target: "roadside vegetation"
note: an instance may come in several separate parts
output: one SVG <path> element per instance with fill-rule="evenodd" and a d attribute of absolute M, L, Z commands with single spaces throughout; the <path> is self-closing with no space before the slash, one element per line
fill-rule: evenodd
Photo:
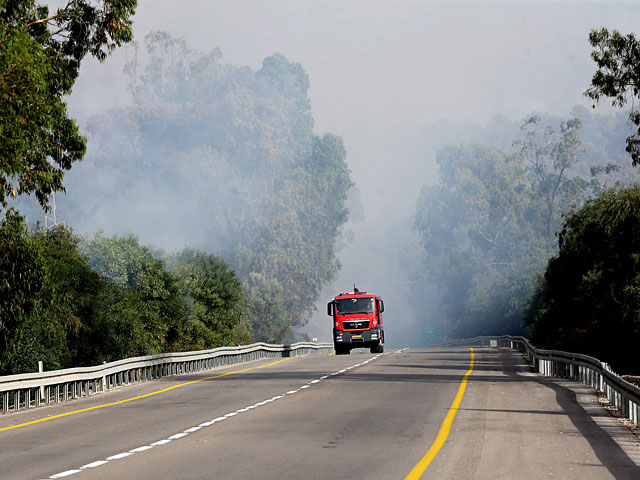
<path fill-rule="evenodd" d="M 352 186 L 342 139 L 332 134 L 315 135 L 308 92 L 309 80 L 302 66 L 277 53 L 265 59 L 259 71 L 222 63 L 218 48 L 202 54 L 164 32 L 149 33 L 142 44 L 132 43 L 128 68 L 132 105 L 102 112 L 87 121 L 88 140 L 67 113 L 65 97 L 70 95 L 83 58 L 89 53 L 101 60 L 132 39 L 131 21 L 136 0 L 73 1 L 53 12 L 37 1 L 3 4 L 0 10 L 0 107 L 0 134 L 9 141 L 0 142 L 0 374 L 34 371 L 40 359 L 48 369 L 85 365 L 138 355 L 209 348 L 263 341 L 278 343 L 305 337 L 296 330 L 307 322 L 321 289 L 341 268 L 333 247 L 347 218 L 346 199 Z M 45 228 L 37 221 L 55 206 L 59 224 Z M 77 235 L 70 226 L 94 234 Z M 54 201 L 54 192 L 67 192 Z"/>
<path fill-rule="evenodd" d="M 640 336 L 640 229 L 640 191 L 638 185 L 638 132 L 629 131 L 629 123 L 640 126 L 640 114 L 632 109 L 628 115 L 597 115 L 578 109 L 579 117 L 558 120 L 537 113 L 522 122 L 520 135 L 514 137 L 511 150 L 479 145 L 450 146 L 437 154 L 441 177 L 438 186 L 424 187 L 417 204 L 415 226 L 423 253 L 418 271 L 439 286 L 441 319 L 448 337 L 468 337 L 478 335 L 529 334 L 537 346 L 591 354 L 625 371 L 637 371 L 640 365 L 633 353 Z M 586 95 L 596 101 L 610 97 L 614 106 L 622 107 L 632 99 L 637 101 L 640 90 L 640 44 L 635 36 L 602 29 L 589 34 L 597 69 Z"/>
<path fill-rule="evenodd" d="M 0 317 L 0 374 L 34 371 L 39 359 L 50 369 L 92 364 L 124 357 L 262 341 L 278 343 L 300 338 L 320 293 L 341 268 L 334 249 L 348 216 L 346 205 L 353 186 L 341 137 L 315 132 L 309 97 L 309 78 L 301 65 L 275 52 L 257 69 L 223 63 L 221 50 L 209 45 L 204 53 L 163 31 L 150 32 L 141 42 L 133 42 L 132 20 L 137 4 L 135 0 L 71 0 L 55 11 L 35 0 L 2 3 L 0 7 Z M 640 338 L 640 194 L 636 167 L 640 162 L 640 114 L 636 109 L 603 116 L 578 107 L 563 119 L 536 112 L 516 124 L 498 121 L 486 126 L 486 138 L 509 138 L 509 147 L 490 142 L 452 145 L 438 152 L 439 183 L 422 189 L 413 220 L 421 254 L 402 256 L 425 289 L 437 288 L 444 336 L 459 337 L 487 334 L 530 334 L 538 346 L 588 353 L 616 365 L 640 365 L 628 354 Z M 585 94 L 595 102 L 608 98 L 620 109 L 640 100 L 640 43 L 636 37 L 603 28 L 589 34 L 597 69 Z M 125 70 L 132 100 L 129 105 L 106 109 L 88 119 L 82 133 L 65 105 L 87 54 L 102 61 L 125 44 L 130 57 Z M 38 220 L 55 205 L 59 223 L 44 229 Z M 422 315 L 426 296 L 415 295 L 416 315 Z M 54 192 L 67 192 L 54 202 Z"/>

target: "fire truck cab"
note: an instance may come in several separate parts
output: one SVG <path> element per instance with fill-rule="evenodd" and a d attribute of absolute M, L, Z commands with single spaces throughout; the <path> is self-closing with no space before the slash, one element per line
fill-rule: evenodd
<path fill-rule="evenodd" d="M 354 285 L 354 291 L 341 293 L 330 301 L 327 305 L 327 314 L 333 317 L 333 338 L 336 355 L 349 354 L 352 348 L 369 348 L 371 353 L 382 353 L 384 349 L 384 333 L 381 314 L 384 310 L 384 301 L 378 296 L 365 292 L 359 291 Z"/>

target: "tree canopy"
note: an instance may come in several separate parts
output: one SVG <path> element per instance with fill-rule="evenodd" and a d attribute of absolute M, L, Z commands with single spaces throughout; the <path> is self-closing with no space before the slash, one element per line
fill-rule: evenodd
<path fill-rule="evenodd" d="M 640 99 L 640 71 L 638 67 L 640 63 L 640 42 L 633 33 L 623 35 L 617 30 L 610 31 L 604 27 L 599 30 L 592 30 L 589 35 L 589 42 L 594 49 L 591 55 L 598 68 L 592 77 L 591 86 L 585 92 L 586 96 L 596 101 L 604 97 L 612 98 L 612 105 L 622 107 L 626 105 L 629 100 L 634 101 Z M 631 156 L 633 166 L 640 164 L 640 113 L 634 107 L 629 114 L 629 120 L 637 127 L 637 131 L 626 139 L 626 150 Z"/>
<path fill-rule="evenodd" d="M 96 364 L 100 362 L 170 351 L 186 351 L 253 342 L 245 318 L 243 289 L 234 271 L 219 257 L 190 248 L 169 258 L 161 252 L 140 244 L 134 235 L 106 237 L 101 231 L 90 237 L 79 237 L 63 224 L 33 232 L 27 229 L 22 218 L 11 211 L 0 227 L 1 308 L 0 325 L 0 375 L 33 371 L 42 360 L 48 370 Z M 16 256 L 20 261 L 18 270 L 13 266 Z"/>
<path fill-rule="evenodd" d="M 5 1 L 0 4 L 0 126 L 0 205 L 6 208 L 11 199 L 23 194 L 35 194 L 42 208 L 49 209 L 48 194 L 64 189 L 63 182 L 64 172 L 84 156 L 87 141 L 80 133 L 74 120 L 68 116 L 64 97 L 70 94 L 82 60 L 88 53 L 102 61 L 114 49 L 132 39 L 131 20 L 137 0 L 69 0 L 66 5 L 51 13 L 47 5 L 32 0 L 22 1 Z"/>
<path fill-rule="evenodd" d="M 444 148 L 437 156 L 440 172 L 440 185 L 423 188 L 417 206 L 415 225 L 423 251 L 421 271 L 437 285 L 442 294 L 441 305 L 445 336 L 471 336 L 485 334 L 525 333 L 523 318 L 536 286 L 536 277 L 544 271 L 545 263 L 556 251 L 556 233 L 561 227 L 562 211 L 582 204 L 587 197 L 601 191 L 605 182 L 602 178 L 612 166 L 588 169 L 586 173 L 581 173 L 582 143 L 579 137 L 580 119 L 571 119 L 560 122 L 559 131 L 543 124 L 539 116 L 531 116 L 523 122 L 521 137 L 514 144 L 516 149 L 509 153 L 493 148 L 476 145 Z"/>
<path fill-rule="evenodd" d="M 630 188 L 606 191 L 596 198 L 587 201 L 584 206 L 567 214 L 559 238 L 559 253 L 550 260 L 542 283 L 537 293 L 527 318 L 534 342 L 543 347 L 586 353 L 608 362 L 618 371 L 634 373 L 638 367 L 636 347 L 640 338 L 640 248 L 637 241 L 640 236 L 640 186 L 636 185 Z"/>
<path fill-rule="evenodd" d="M 248 287 L 252 273 L 258 275 L 262 286 L 281 295 L 269 295 L 282 301 L 288 327 L 304 326 L 321 289 L 334 276 L 340 265 L 333 248 L 347 217 L 346 200 L 352 184 L 342 139 L 332 134 L 314 135 L 308 90 L 310 80 L 301 65 L 278 53 L 266 58 L 259 70 L 222 63 L 220 49 L 198 54 L 187 43 L 164 32 L 154 32 L 146 36 L 143 44 L 129 50 L 131 58 L 127 68 L 134 105 L 105 111 L 91 119 L 88 126 L 92 141 L 85 161 L 68 175 L 69 193 L 58 201 L 58 209 L 73 224 L 135 232 L 170 249 L 180 249 L 186 244 L 224 257 Z M 294 332 L 274 319 L 273 330 L 254 325 L 257 331 L 281 332 L 280 341 L 284 341 L 284 332 Z M 265 289 L 249 287 L 244 290 L 262 296 Z M 104 225 L 92 223 L 98 217 Z"/>

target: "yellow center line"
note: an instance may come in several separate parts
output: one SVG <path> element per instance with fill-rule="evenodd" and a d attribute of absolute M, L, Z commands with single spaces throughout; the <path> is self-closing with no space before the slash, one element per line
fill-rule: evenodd
<path fill-rule="evenodd" d="M 451 427 L 460 405 L 463 398 L 469 376 L 472 372 L 474 364 L 474 349 L 470 348 L 471 354 L 470 365 L 468 370 L 464 376 L 454 400 L 441 426 L 435 441 L 423 457 L 413 468 L 405 478 L 405 480 L 419 480 L 426 470 L 444 444 L 450 432 Z"/>
<path fill-rule="evenodd" d="M 237 371 L 228 372 L 221 374 L 207 377 L 172 386 L 167 388 L 146 394 L 110 403 L 95 406 L 73 411 L 55 415 L 48 417 L 39 419 L 8 427 L 0 428 L 0 432 L 30 425 L 63 417 L 75 414 L 121 404 L 148 397 L 160 394 L 177 388 L 207 380 L 218 378 L 234 374 L 238 374 L 252 370 L 259 369 L 275 365 L 295 357 L 288 357 L 268 364 L 256 367 L 252 367 Z"/>

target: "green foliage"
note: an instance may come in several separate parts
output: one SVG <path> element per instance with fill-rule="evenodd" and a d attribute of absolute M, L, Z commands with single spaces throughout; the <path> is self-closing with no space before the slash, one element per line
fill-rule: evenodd
<path fill-rule="evenodd" d="M 544 347 L 586 353 L 609 362 L 617 371 L 632 372 L 638 368 L 636 349 L 640 336 L 640 250 L 638 246 L 640 235 L 640 187 L 637 185 L 631 188 L 608 190 L 595 199 L 587 201 L 583 207 L 567 214 L 559 239 L 559 254 L 550 260 L 542 282 L 527 317 L 535 343 Z"/>
<path fill-rule="evenodd" d="M 539 234 L 544 227 L 544 217 L 540 212 L 542 205 L 527 181 L 525 162 L 516 156 L 509 157 L 498 150 L 475 146 L 457 148 L 449 147 L 439 153 L 437 160 L 441 168 L 441 186 L 424 188 L 417 206 L 416 228 L 422 240 L 425 254 L 423 266 L 429 276 L 437 280 L 443 292 L 443 307 L 450 324 L 449 335 L 456 336 L 509 332 L 521 333 L 519 316 L 522 312 L 522 299 L 533 286 L 536 268 L 542 267 L 537 256 L 549 253 L 546 239 Z"/>
<path fill-rule="evenodd" d="M 200 333 L 191 336 L 193 342 L 200 342 L 189 346 L 191 348 L 213 348 L 218 346 L 231 345 L 237 340 L 238 335 L 245 335 L 236 328 L 242 319 L 242 287 L 233 270 L 219 257 L 192 249 L 185 249 L 177 254 L 172 262 L 171 271 L 182 288 L 184 296 L 190 299 L 189 305 L 193 319 L 190 328 Z M 180 347 L 177 345 L 172 348 L 179 351 Z"/>
<path fill-rule="evenodd" d="M 592 30 L 589 35 L 589 42 L 594 49 L 591 56 L 598 68 L 592 78 L 591 87 L 585 91 L 585 96 L 597 101 L 604 97 L 612 98 L 612 106 L 623 107 L 630 98 L 634 100 L 640 98 L 640 42 L 633 34 L 623 35 L 617 30 L 610 31 L 604 27 L 599 30 Z M 640 113 L 632 107 L 629 117 L 630 122 L 637 127 L 637 131 L 626 139 L 626 150 L 631 156 L 633 166 L 640 164 Z"/>
<path fill-rule="evenodd" d="M 62 225 L 32 233 L 27 230 L 23 218 L 11 211 L 0 228 L 3 256 L 0 265 L 2 276 L 2 314 L 0 326 L 1 355 L 0 374 L 34 371 L 40 359 L 48 370 L 87 365 L 129 357 L 171 351 L 194 350 L 252 342 L 251 327 L 244 317 L 242 288 L 232 269 L 218 257 L 191 249 L 184 250 L 171 259 L 171 272 L 167 268 L 161 254 L 141 245 L 134 235 L 106 237 L 100 232 L 87 240 L 76 236 L 69 227 Z"/>
<path fill-rule="evenodd" d="M 290 323 L 287 319 L 283 298 L 283 290 L 276 280 L 266 278 L 256 273 L 251 273 L 245 288 L 245 296 L 246 300 L 245 307 L 247 317 L 251 324 L 255 340 L 270 343 L 283 343 L 291 334 Z"/>
<path fill-rule="evenodd" d="M 571 206 L 571 202 L 580 201 L 582 192 L 586 189 L 586 184 L 580 182 L 579 176 L 567 181 L 566 175 L 579 161 L 582 149 L 579 131 L 582 125 L 580 120 L 576 118 L 561 122 L 559 136 L 552 128 L 548 127 L 542 131 L 539 126 L 541 120 L 539 116 L 532 116 L 524 122 L 522 127 L 525 132 L 525 139 L 516 143 L 520 148 L 520 155 L 526 160 L 531 178 L 531 185 L 538 197 L 544 200 L 546 207 L 546 215 L 547 235 L 551 241 L 559 226 L 558 221 L 560 212 Z"/>
<path fill-rule="evenodd" d="M 10 371 L 10 363 L 18 352 L 18 347 L 21 340 L 23 327 L 36 309 L 38 304 L 38 299 L 43 288 L 44 274 L 43 262 L 38 247 L 30 236 L 22 217 L 13 210 L 9 210 L 0 225 L 0 374 Z"/>
<path fill-rule="evenodd" d="M 508 155 L 496 149 L 478 146 L 450 147 L 438 152 L 437 161 L 440 166 L 440 185 L 423 188 L 417 207 L 415 226 L 420 236 L 424 254 L 422 269 L 442 290 L 442 307 L 450 336 L 471 336 L 483 334 L 524 333 L 523 317 L 536 287 L 536 276 L 541 273 L 547 260 L 555 251 L 555 233 L 561 224 L 561 212 L 581 203 L 602 183 L 594 179 L 590 181 L 574 173 L 581 157 L 582 147 L 578 134 L 581 123 L 576 118 L 562 123 L 559 134 L 550 128 L 541 129 L 539 117 L 534 116 L 523 123 L 524 139 L 515 143 L 519 151 Z M 593 172 L 599 175 L 616 169 L 610 166 Z"/>
<path fill-rule="evenodd" d="M 184 321 L 184 314 L 180 292 L 175 279 L 166 269 L 164 261 L 156 257 L 148 247 L 140 246 L 137 238 L 133 235 L 106 237 L 99 231 L 93 238 L 89 239 L 83 247 L 83 251 L 87 256 L 91 267 L 105 277 L 110 283 L 128 292 L 124 299 L 119 299 L 113 306 L 118 315 L 127 318 L 136 333 L 135 348 L 131 353 L 138 355 L 148 355 L 164 351 L 167 340 L 176 337 Z"/>
<path fill-rule="evenodd" d="M 53 369 L 75 364 L 84 365 L 90 361 L 86 339 L 86 332 L 93 327 L 92 322 L 96 312 L 96 298 L 106 286 L 102 277 L 91 269 L 86 258 L 79 250 L 80 238 L 74 235 L 69 227 L 61 224 L 47 230 L 36 231 L 34 239 L 38 244 L 45 263 L 46 280 L 40 300 L 37 314 L 32 317 L 29 327 L 31 343 L 23 347 L 20 360 L 24 366 L 21 370 L 37 364 L 37 360 L 43 360 L 49 369 Z M 40 345 L 40 352 L 35 346 Z"/>
<path fill-rule="evenodd" d="M 249 249 L 240 250 L 236 255 L 236 262 L 243 278 L 249 279 L 252 273 L 258 273 L 265 278 L 272 279 L 282 288 L 282 297 L 288 321 L 291 326 L 300 326 L 306 324 L 306 319 L 322 286 L 331 280 L 340 266 L 334 255 L 334 244 L 342 225 L 346 222 L 347 216 L 345 205 L 351 182 L 345 159 L 346 153 L 341 139 L 333 135 L 313 138 L 312 153 L 305 162 L 298 166 L 290 181 L 283 185 L 275 199 L 277 212 L 259 232 L 257 237 L 249 245 Z M 258 339 L 261 334 L 256 333 Z"/>
<path fill-rule="evenodd" d="M 48 194 L 64 189 L 62 182 L 65 170 L 69 170 L 72 164 L 83 158 L 86 140 L 80 135 L 74 120 L 68 117 L 64 96 L 70 94 L 83 58 L 88 53 L 102 61 L 113 49 L 132 39 L 131 20 L 137 0 L 104 0 L 97 2 L 82 0 L 70 0 L 65 7 L 50 16 L 48 7 L 33 0 L 3 2 L 0 6 L 0 128 L 0 205 L 7 207 L 9 200 L 17 195 L 34 193 L 43 208 L 48 209 Z"/>

